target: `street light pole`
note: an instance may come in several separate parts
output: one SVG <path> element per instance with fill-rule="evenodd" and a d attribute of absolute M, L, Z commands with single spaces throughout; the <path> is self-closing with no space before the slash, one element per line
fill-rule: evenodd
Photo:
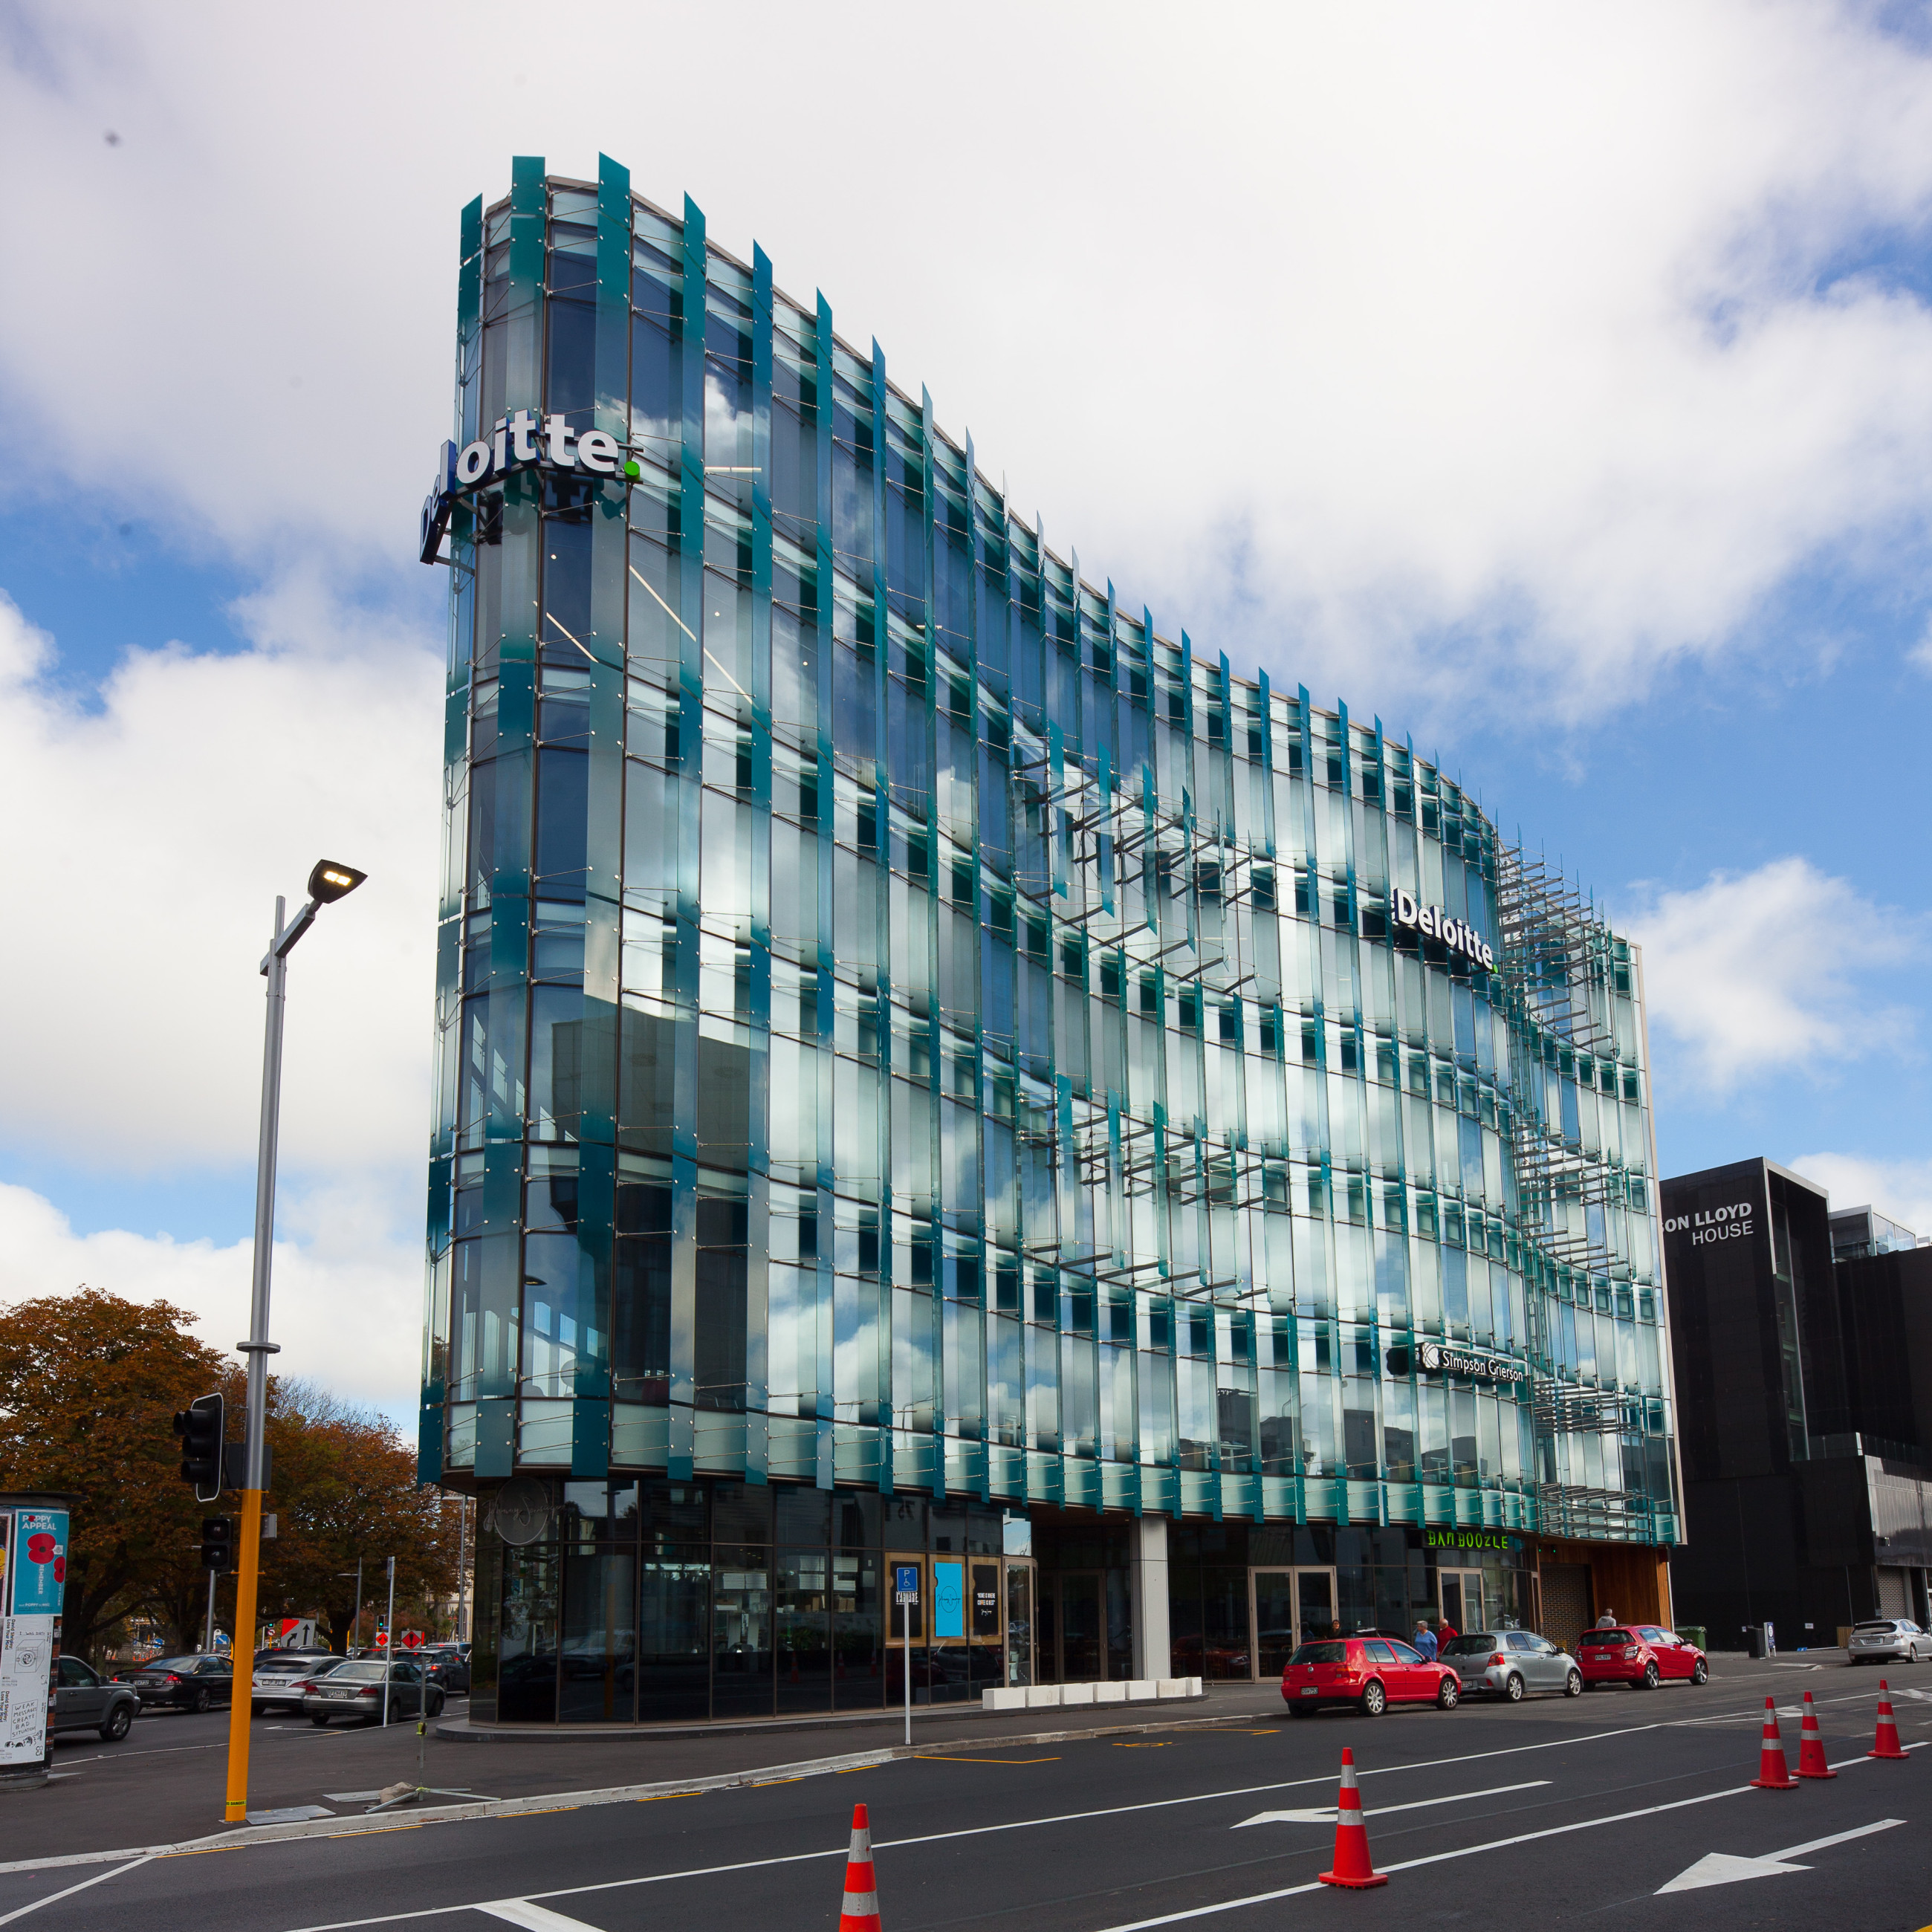
<path fill-rule="evenodd" d="M 268 1338 L 280 1080 L 287 956 L 315 920 L 318 910 L 356 889 L 367 875 L 325 860 L 313 868 L 308 882 L 309 898 L 291 922 L 284 925 L 286 900 L 276 899 L 273 938 L 260 969 L 267 981 L 263 1071 L 258 1147 L 258 1165 L 250 1335 L 236 1346 L 247 1358 L 247 1408 L 240 1556 L 237 1580 L 233 1652 L 238 1658 L 245 1641 L 251 1670 L 257 1591 L 263 1481 L 267 1357 L 279 1349 Z M 250 1706 L 247 1698 L 232 1698 L 225 1808 L 225 1822 L 236 1826 L 246 1822 Z"/>

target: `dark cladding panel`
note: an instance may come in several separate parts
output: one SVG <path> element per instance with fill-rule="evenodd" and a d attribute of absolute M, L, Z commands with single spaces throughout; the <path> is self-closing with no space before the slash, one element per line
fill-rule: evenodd
<path fill-rule="evenodd" d="M 1662 1192 L 1665 1252 L 1683 1464 L 1687 1483 L 1781 1470 L 1788 1462 L 1768 1214 L 1766 1163 L 1752 1160 L 1664 1181 Z"/>

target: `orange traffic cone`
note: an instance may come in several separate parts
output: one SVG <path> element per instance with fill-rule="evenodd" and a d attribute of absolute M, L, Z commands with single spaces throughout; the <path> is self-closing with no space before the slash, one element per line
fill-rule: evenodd
<path fill-rule="evenodd" d="M 838 1932 L 881 1932 L 866 1805 L 855 1804 Z"/>
<path fill-rule="evenodd" d="M 1885 1680 L 1880 1681 L 1875 1748 L 1866 1754 L 1868 1757 L 1908 1761 L 1910 1755 L 1900 1748 L 1895 1718 L 1888 1698 L 1888 1686 Z"/>
<path fill-rule="evenodd" d="M 1751 1781 L 1754 1787 L 1792 1790 L 1798 1788 L 1790 1774 L 1779 1730 L 1774 1700 L 1767 1696 L 1761 1748 L 1760 1775 Z"/>
<path fill-rule="evenodd" d="M 1804 1692 L 1800 1756 L 1797 1776 L 1805 1778 L 1830 1778 L 1838 1774 L 1827 1766 L 1819 1723 L 1810 1691 Z"/>
<path fill-rule="evenodd" d="M 1354 1888 L 1366 1888 L 1388 1883 L 1388 1877 L 1372 1869 L 1352 1749 L 1345 1747 L 1341 1770 L 1334 1869 L 1318 1874 L 1320 1882 Z"/>

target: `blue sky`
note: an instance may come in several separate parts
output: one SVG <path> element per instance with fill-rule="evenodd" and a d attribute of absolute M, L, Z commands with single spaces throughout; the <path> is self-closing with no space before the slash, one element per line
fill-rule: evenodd
<path fill-rule="evenodd" d="M 370 866 L 372 884 L 306 940 L 295 964 L 280 1294 L 298 1370 L 401 1412 L 414 1380 L 436 815 L 441 579 L 412 560 L 415 509 L 448 413 L 456 210 L 504 189 L 513 151 L 584 174 L 604 147 L 661 203 L 694 194 L 726 247 L 764 242 L 793 293 L 824 288 L 848 338 L 869 340 L 1083 563 L 1160 625 L 1404 732 L 1574 874 L 1646 946 L 1662 1164 L 1671 1172 L 1763 1150 L 1932 1233 L 1922 740 L 1931 700 L 1932 64 L 1918 10 L 1634 8 L 1589 20 L 1520 8 L 1327 18 L 1229 8 L 1184 29 L 1158 8 L 993 9 L 972 45 L 880 8 L 833 8 L 834 35 L 774 9 L 730 104 L 743 138 L 722 142 L 707 88 L 638 95 L 623 74 L 719 58 L 701 22 L 650 8 L 555 30 L 489 5 L 368 16 L 387 58 L 367 71 L 351 6 L 328 33 L 248 13 L 152 16 L 80 0 L 0 15 L 0 159 L 38 189 L 0 212 L 9 259 L 33 266 L 0 300 L 0 392 L 27 460 L 0 480 L 0 760 L 27 938 L 0 960 L 0 1298 L 98 1282 L 193 1306 L 222 1346 L 246 1289 L 262 940 L 270 905 L 325 848 Z M 890 92 L 915 73 L 972 172 L 878 166 L 878 129 L 820 111 L 829 92 Z"/>

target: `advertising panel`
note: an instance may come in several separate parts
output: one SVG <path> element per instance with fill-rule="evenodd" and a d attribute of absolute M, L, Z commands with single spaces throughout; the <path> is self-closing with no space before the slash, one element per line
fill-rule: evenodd
<path fill-rule="evenodd" d="M 67 1512 L 45 1508 L 0 1513 L 4 1530 L 4 1566 L 0 1571 L 0 1605 L 8 1613 L 0 1618 L 0 1768 L 16 1768 L 40 1762 L 45 1756 L 58 1620 L 64 1592 L 68 1524 Z"/>

